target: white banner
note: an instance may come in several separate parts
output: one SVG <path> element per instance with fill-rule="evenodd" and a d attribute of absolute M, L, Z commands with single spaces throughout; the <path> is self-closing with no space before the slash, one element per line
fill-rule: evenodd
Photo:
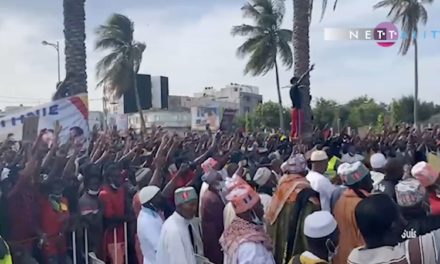
<path fill-rule="evenodd" d="M 220 126 L 220 107 L 192 107 L 191 110 L 191 114 L 192 124 L 191 126 L 192 130 L 198 130 L 202 131 L 206 129 L 206 125 L 209 125 L 211 130 L 214 131 L 218 130 Z"/>
<path fill-rule="evenodd" d="M 56 121 L 58 120 L 63 129 L 60 135 L 61 142 L 65 142 L 69 137 L 72 128 L 75 128 L 77 132 L 81 130 L 86 138 L 89 132 L 88 123 L 88 103 L 87 94 L 84 93 L 37 106 L 31 109 L 24 110 L 13 113 L 2 118 L 0 118 L 0 140 L 6 139 L 9 134 L 13 134 L 15 140 L 22 140 L 23 124 L 26 117 L 33 116 L 39 116 L 38 126 L 40 132 L 43 129 L 53 129 Z"/>

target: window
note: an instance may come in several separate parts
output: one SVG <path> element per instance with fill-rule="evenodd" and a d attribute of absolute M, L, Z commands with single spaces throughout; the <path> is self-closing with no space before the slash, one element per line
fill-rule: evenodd
<path fill-rule="evenodd" d="M 234 88 L 234 92 L 238 92 L 238 88 Z"/>

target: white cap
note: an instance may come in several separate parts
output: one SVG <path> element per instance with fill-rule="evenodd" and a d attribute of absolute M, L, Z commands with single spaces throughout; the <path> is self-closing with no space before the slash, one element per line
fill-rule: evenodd
<path fill-rule="evenodd" d="M 260 186 L 262 186 L 267 183 L 270 178 L 272 173 L 268 168 L 264 167 L 262 167 L 257 170 L 254 176 L 253 181 Z"/>
<path fill-rule="evenodd" d="M 324 160 L 328 160 L 328 157 L 325 151 L 319 150 L 317 150 L 312 152 L 310 160 L 313 162 L 324 161 Z"/>
<path fill-rule="evenodd" d="M 148 202 L 156 195 L 160 192 L 160 189 L 156 186 L 147 186 L 143 188 L 142 189 L 139 193 L 139 199 L 141 204 L 144 204 Z"/>
<path fill-rule="evenodd" d="M 327 236 L 331 234 L 335 231 L 337 227 L 337 223 L 333 216 L 327 211 L 317 211 L 305 217 L 304 230 L 304 235 L 310 238 L 322 238 Z"/>
<path fill-rule="evenodd" d="M 376 153 L 371 156 L 370 161 L 371 167 L 374 169 L 379 169 L 384 168 L 387 163 L 386 157 L 381 153 Z"/>

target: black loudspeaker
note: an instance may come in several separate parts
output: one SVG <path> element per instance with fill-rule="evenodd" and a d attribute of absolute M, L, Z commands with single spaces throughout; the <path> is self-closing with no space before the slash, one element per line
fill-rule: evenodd
<path fill-rule="evenodd" d="M 169 109 L 168 108 L 169 88 L 169 86 L 168 77 L 165 77 L 161 76 L 161 108 Z"/>
<path fill-rule="evenodd" d="M 149 110 L 152 106 L 152 101 L 151 80 L 151 76 L 143 74 L 137 74 L 137 86 L 139 94 L 140 102 L 142 110 Z M 133 86 L 132 88 L 127 90 L 123 95 L 124 111 L 125 114 L 130 113 L 136 113 L 138 112 L 137 108 L 135 94 L 135 90 Z"/>

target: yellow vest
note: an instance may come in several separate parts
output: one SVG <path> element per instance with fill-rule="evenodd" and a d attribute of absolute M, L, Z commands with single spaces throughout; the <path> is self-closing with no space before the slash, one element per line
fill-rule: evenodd
<path fill-rule="evenodd" d="M 5 247 L 6 245 L 7 250 L 7 254 L 1 259 L 0 260 L 0 264 L 13 264 L 12 259 L 9 248 L 7 244 L 3 239 L 3 238 L 0 237 L 0 243 L 4 243 Z"/>
<path fill-rule="evenodd" d="M 338 158 L 335 156 L 334 156 L 329 160 L 327 169 L 326 174 L 331 177 L 335 177 L 337 173 L 335 168 L 338 161 L 340 162 L 339 158 Z"/>

